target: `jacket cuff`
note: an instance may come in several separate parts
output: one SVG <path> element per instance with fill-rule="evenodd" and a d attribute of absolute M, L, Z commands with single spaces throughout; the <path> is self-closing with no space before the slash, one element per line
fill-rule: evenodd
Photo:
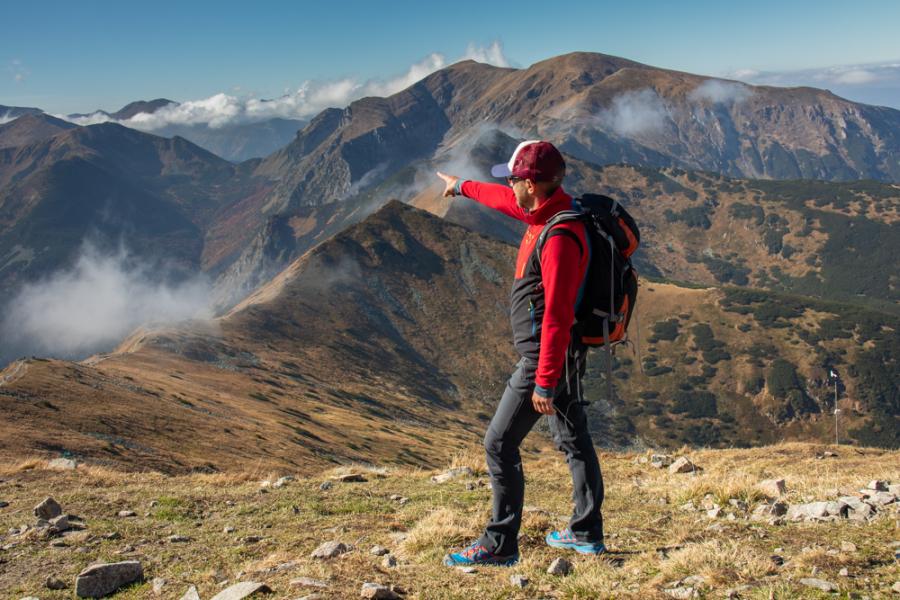
<path fill-rule="evenodd" d="M 458 179 L 458 180 L 455 185 L 453 191 L 455 196 L 458 196 L 463 195 L 462 190 L 462 186 L 467 180 Z"/>
<path fill-rule="evenodd" d="M 534 391 L 540 396 L 544 398 L 553 398 L 553 388 L 546 388 L 537 384 Z"/>

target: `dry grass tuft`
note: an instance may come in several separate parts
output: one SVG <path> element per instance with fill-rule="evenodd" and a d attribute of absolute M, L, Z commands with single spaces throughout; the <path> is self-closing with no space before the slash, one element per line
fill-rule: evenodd
<path fill-rule="evenodd" d="M 400 545 L 398 549 L 398 554 L 406 558 L 427 562 L 435 560 L 447 553 L 449 548 L 455 548 L 469 541 L 481 533 L 473 520 L 454 510 L 445 508 L 440 508 L 431 512 L 415 524 L 409 531 L 407 536 Z"/>
<path fill-rule="evenodd" d="M 659 564 L 659 575 L 651 582 L 658 585 L 692 575 L 699 575 L 705 577 L 708 584 L 719 585 L 753 582 L 776 571 L 776 567 L 768 556 L 739 540 L 710 540 L 702 542 L 687 544 L 682 548 L 673 552 Z"/>

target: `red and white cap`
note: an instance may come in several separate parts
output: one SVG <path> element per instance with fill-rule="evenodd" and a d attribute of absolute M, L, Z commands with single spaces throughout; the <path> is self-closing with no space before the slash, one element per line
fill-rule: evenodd
<path fill-rule="evenodd" d="M 563 177 L 565 173 L 565 162 L 561 154 L 554 145 L 546 141 L 534 140 L 528 140 L 519 144 L 513 153 L 508 163 L 495 165 L 491 170 L 492 177 L 515 177 L 540 182 L 554 181 Z"/>

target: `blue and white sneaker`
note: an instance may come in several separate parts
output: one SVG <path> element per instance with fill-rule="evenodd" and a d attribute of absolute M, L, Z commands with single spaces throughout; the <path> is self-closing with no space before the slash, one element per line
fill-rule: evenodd
<path fill-rule="evenodd" d="M 555 531 L 548 534 L 545 539 L 546 543 L 553 547 L 567 549 L 571 549 L 583 554 L 591 554 L 598 555 L 606 552 L 607 550 L 603 542 L 595 542 L 579 541 L 571 530 L 567 528 L 561 531 Z"/>
<path fill-rule="evenodd" d="M 483 565 L 506 566 L 513 566 L 519 561 L 519 554 L 517 553 L 510 555 L 498 555 L 488 550 L 479 542 L 477 541 L 466 548 L 457 553 L 453 553 L 446 555 L 443 559 L 443 564 L 450 567 Z"/>

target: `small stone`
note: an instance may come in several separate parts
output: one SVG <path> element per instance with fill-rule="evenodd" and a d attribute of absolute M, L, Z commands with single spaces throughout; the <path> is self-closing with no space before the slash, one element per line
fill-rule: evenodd
<path fill-rule="evenodd" d="M 706 512 L 707 517 L 713 519 L 717 518 L 721 515 L 722 511 L 721 507 L 716 506 Z"/>
<path fill-rule="evenodd" d="M 370 600 L 397 600 L 401 597 L 390 588 L 380 584 L 367 582 L 362 585 L 360 593 L 361 597 Z"/>
<path fill-rule="evenodd" d="M 50 542 L 50 547 L 61 548 L 68 547 L 68 543 L 63 539 L 55 539 Z"/>
<path fill-rule="evenodd" d="M 383 568 L 393 568 L 397 566 L 398 562 L 395 556 L 391 555 L 392 554 L 388 554 L 383 557 L 381 564 Z"/>
<path fill-rule="evenodd" d="M 157 507 L 159 504 L 159 502 L 155 500 L 154 500 L 149 503 L 149 507 L 152 508 Z"/>
<path fill-rule="evenodd" d="M 322 544 L 312 552 L 311 558 L 328 559 L 333 558 L 350 551 L 350 548 L 344 543 L 337 541 L 330 541 Z"/>
<path fill-rule="evenodd" d="M 713 494 L 706 494 L 701 501 L 700 506 L 705 510 L 710 510 L 718 506 L 718 502 Z"/>
<path fill-rule="evenodd" d="M 818 578 L 802 578 L 799 582 L 803 585 L 821 590 L 827 592 L 836 592 L 840 589 L 835 584 Z"/>
<path fill-rule="evenodd" d="M 653 454 L 650 458 L 650 465 L 654 467 L 659 469 L 663 468 L 668 467 L 674 462 L 671 456 L 663 454 Z"/>
<path fill-rule="evenodd" d="M 9 506 L 9 503 L 5 501 L 0 501 L 0 508 L 4 508 Z"/>
<path fill-rule="evenodd" d="M 261 536 L 246 536 L 240 540 L 246 544 L 254 544 L 259 542 L 265 539 Z"/>
<path fill-rule="evenodd" d="M 844 577 L 849 577 L 849 570 L 846 568 L 841 568 L 839 571 L 839 576 Z"/>
<path fill-rule="evenodd" d="M 510 576 L 510 583 L 514 586 L 521 588 L 525 588 L 529 583 L 529 579 L 522 575 L 518 574 L 514 574 Z"/>
<path fill-rule="evenodd" d="M 400 497 L 399 503 L 400 505 L 404 505 L 408 503 L 410 500 L 410 499 L 406 497 L 402 497 L 401 499 Z"/>
<path fill-rule="evenodd" d="M 678 507 L 680 508 L 678 509 L 686 512 L 695 511 L 696 507 L 693 501 L 689 501 Z"/>
<path fill-rule="evenodd" d="M 388 549 L 378 545 L 374 545 L 370 550 L 370 554 L 377 556 L 384 556 L 390 552 Z"/>
<path fill-rule="evenodd" d="M 758 489 L 767 496 L 771 498 L 778 498 L 786 493 L 786 483 L 784 479 L 766 479 L 757 484 Z"/>
<path fill-rule="evenodd" d="M 474 567 L 468 566 L 464 566 L 466 567 L 457 567 L 457 569 L 461 572 L 465 574 L 473 574 L 477 573 L 477 569 Z"/>
<path fill-rule="evenodd" d="M 697 596 L 696 590 L 692 587 L 675 587 L 662 590 L 666 595 L 677 600 L 687 600 Z"/>
<path fill-rule="evenodd" d="M 891 588 L 891 590 L 895 593 L 900 593 L 900 581 L 898 581 L 894 583 L 894 584 Z"/>
<path fill-rule="evenodd" d="M 402 497 L 401 495 L 397 494 L 393 494 L 388 498 L 392 501 L 399 501 Z"/>
<path fill-rule="evenodd" d="M 232 526 L 226 526 L 222 529 L 224 533 L 229 534 L 233 533 L 237 530 Z"/>
<path fill-rule="evenodd" d="M 880 480 L 873 480 L 868 484 L 867 489 L 871 490 L 883 492 L 888 492 L 888 483 L 884 481 Z"/>
<path fill-rule="evenodd" d="M 242 582 L 233 585 L 215 595 L 211 600 L 241 600 L 258 593 L 263 594 L 271 593 L 273 591 L 267 585 L 255 582 Z"/>
<path fill-rule="evenodd" d="M 323 589 L 328 588 L 328 583 L 322 580 L 306 577 L 301 577 L 297 579 L 291 580 L 290 585 L 293 587 L 302 587 Z"/>
<path fill-rule="evenodd" d="M 118 512 L 118 517 L 124 518 L 135 517 L 137 517 L 136 512 L 129 510 L 123 510 Z"/>
<path fill-rule="evenodd" d="M 68 584 L 61 579 L 57 577 L 53 576 L 48 576 L 45 582 L 45 586 L 49 589 L 54 590 L 62 590 L 67 588 Z"/>
<path fill-rule="evenodd" d="M 294 481 L 294 477 L 290 476 L 284 476 L 277 479 L 273 485 L 274 488 L 281 488 L 285 486 L 290 482 Z"/>
<path fill-rule="evenodd" d="M 676 460 L 668 467 L 669 473 L 675 474 L 693 472 L 698 468 L 686 457 L 681 457 Z"/>
<path fill-rule="evenodd" d="M 778 554 L 774 554 L 770 556 L 770 558 L 771 562 L 777 566 L 783 566 L 784 562 L 784 558 Z"/>
<path fill-rule="evenodd" d="M 198 592 L 196 586 L 191 585 L 186 592 L 179 600 L 201 600 Z"/>
<path fill-rule="evenodd" d="M 333 486 L 333 482 L 329 481 L 325 481 L 320 484 L 319 488 L 321 491 L 325 491 L 330 490 Z"/>
<path fill-rule="evenodd" d="M 847 541 L 842 541 L 840 547 L 842 552 L 857 552 L 857 547 L 854 543 Z"/>
<path fill-rule="evenodd" d="M 732 506 L 741 511 L 748 511 L 748 506 L 746 502 L 740 499 L 730 498 L 728 502 Z"/>
<path fill-rule="evenodd" d="M 897 500 L 897 497 L 893 494 L 889 492 L 878 491 L 873 493 L 869 498 L 869 501 L 876 505 L 883 506 L 893 503 Z"/>
<path fill-rule="evenodd" d="M 159 577 L 155 577 L 152 581 L 152 589 L 154 594 L 158 595 L 162 594 L 163 590 L 168 583 L 166 579 Z"/>
<path fill-rule="evenodd" d="M 56 458 L 48 461 L 48 468 L 58 470 L 72 470 L 77 468 L 78 463 L 76 460 L 67 458 Z"/>
<path fill-rule="evenodd" d="M 431 477 L 431 481 L 435 483 L 444 483 L 450 480 L 466 476 L 474 476 L 474 471 L 469 467 L 452 468 L 437 475 Z"/>
<path fill-rule="evenodd" d="M 52 528 L 57 532 L 62 532 L 67 531 L 71 528 L 71 524 L 68 515 L 60 515 L 50 520 L 49 525 Z"/>
<path fill-rule="evenodd" d="M 33 511 L 35 517 L 48 521 L 62 514 L 62 507 L 52 497 L 48 497 L 35 507 Z"/>
<path fill-rule="evenodd" d="M 126 561 L 115 563 L 103 563 L 91 566 L 80 572 L 75 583 L 77 596 L 83 598 L 97 598 L 109 595 L 122 587 L 143 579 L 143 569 L 141 563 L 137 561 Z"/>
<path fill-rule="evenodd" d="M 168 537 L 167 540 L 171 543 L 185 543 L 190 541 L 190 538 L 186 536 L 176 534 Z"/>
<path fill-rule="evenodd" d="M 547 570 L 547 573 L 551 575 L 557 575 L 564 576 L 569 574 L 572 569 L 572 564 L 567 559 L 559 557 L 553 560 Z"/>

